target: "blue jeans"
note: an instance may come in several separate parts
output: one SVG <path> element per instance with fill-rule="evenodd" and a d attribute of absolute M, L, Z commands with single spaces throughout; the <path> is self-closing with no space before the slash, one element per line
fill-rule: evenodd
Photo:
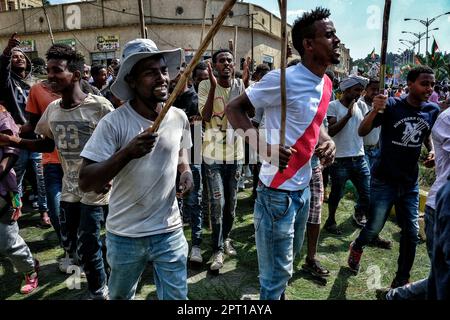
<path fill-rule="evenodd" d="M 72 256 L 80 259 L 86 275 L 89 291 L 93 294 L 101 293 L 106 285 L 106 276 L 105 267 L 102 255 L 102 243 L 100 237 L 101 225 L 104 220 L 104 211 L 102 206 L 98 206 L 86 205 L 79 202 L 73 203 L 61 201 L 60 212 L 61 234 L 65 250 Z"/>
<path fill-rule="evenodd" d="M 240 178 L 242 170 L 242 164 L 236 163 L 238 164 L 205 164 L 205 168 L 207 179 L 208 189 L 208 193 L 210 204 L 212 231 L 212 246 L 213 252 L 223 251 L 223 246 L 224 240 L 228 238 L 232 228 L 235 216 L 235 211 L 237 202 L 238 182 Z"/>
<path fill-rule="evenodd" d="M 183 214 L 187 215 L 190 219 L 190 223 L 192 232 L 192 246 L 200 246 L 202 239 L 202 208 L 201 204 L 202 200 L 202 184 L 201 165 L 197 164 L 191 164 L 190 166 L 193 176 L 194 183 L 194 187 L 183 201 Z"/>
<path fill-rule="evenodd" d="M 425 300 L 427 296 L 428 284 L 428 277 L 403 286 L 389 290 L 386 296 L 387 300 Z M 429 257 L 432 262 L 432 253 L 434 233 L 433 234 L 434 224 L 435 210 L 428 206 L 425 206 L 425 222 L 426 244 Z"/>
<path fill-rule="evenodd" d="M 388 217 L 393 205 L 395 205 L 396 214 L 399 227 L 401 228 L 400 249 L 396 279 L 400 281 L 404 281 L 409 279 L 412 266 L 414 261 L 417 243 L 418 243 L 418 233 L 419 229 L 418 220 L 419 189 L 417 183 L 410 186 L 405 186 L 387 183 L 372 177 L 371 182 L 371 194 L 372 198 L 377 200 L 370 203 L 370 212 L 366 226 L 362 229 L 354 244 L 354 248 L 362 250 L 364 246 L 373 240 L 381 231 Z"/>
<path fill-rule="evenodd" d="M 42 163 L 42 154 L 35 152 L 31 152 L 27 150 L 21 150 L 17 161 L 14 166 L 15 173 L 17 178 L 18 192 L 21 197 L 23 196 L 23 179 L 29 162 L 31 162 L 32 167 L 36 176 L 36 180 L 37 184 L 39 212 L 45 212 L 48 210 L 47 205 L 46 191 L 45 186 L 43 170 Z"/>
<path fill-rule="evenodd" d="M 45 164 L 44 167 L 44 176 L 46 189 L 47 203 L 49 216 L 53 227 L 57 235 L 59 241 L 62 247 L 62 241 L 60 231 L 60 221 L 59 217 L 60 213 L 60 202 L 62 186 L 62 181 L 63 173 L 62 169 L 61 164 Z"/>
<path fill-rule="evenodd" d="M 293 263 L 295 255 L 300 253 L 303 242 L 309 210 L 310 192 L 309 187 L 303 190 L 288 192 L 277 191 L 268 188 L 260 182 L 257 188 L 257 198 L 255 202 L 254 215 L 254 223 L 259 270 L 260 296 L 260 300 L 278 300 L 285 290 L 293 271 Z"/>
<path fill-rule="evenodd" d="M 107 259 L 111 268 L 111 272 L 108 284 L 110 299 L 134 299 L 137 286 L 141 275 L 146 267 L 148 262 L 151 261 L 153 265 L 154 279 L 159 300 L 187 300 L 187 263 L 188 245 L 181 228 L 173 232 L 137 238 L 123 237 L 107 232 L 106 238 L 107 250 Z"/>
<path fill-rule="evenodd" d="M 367 215 L 369 209 L 370 195 L 370 171 L 364 156 L 358 156 L 360 157 L 337 158 L 330 168 L 331 182 L 331 190 L 328 202 L 329 211 L 334 215 L 337 209 L 339 203 L 344 194 L 345 184 L 350 178 L 358 193 L 357 204 L 354 211 Z"/>
<path fill-rule="evenodd" d="M 379 153 L 380 151 L 379 147 L 375 146 L 364 146 L 365 158 L 370 170 L 371 170 L 373 164 L 375 160 L 375 159 L 379 157 Z"/>

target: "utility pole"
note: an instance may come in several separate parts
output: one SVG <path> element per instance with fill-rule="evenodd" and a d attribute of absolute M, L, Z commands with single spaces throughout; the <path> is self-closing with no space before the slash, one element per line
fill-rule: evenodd
<path fill-rule="evenodd" d="M 214 52 L 214 36 L 211 41 L 211 57 L 213 56 Z M 214 14 L 212 14 L 212 18 L 211 27 L 214 23 Z"/>
<path fill-rule="evenodd" d="M 44 2 L 44 0 L 42 0 L 42 6 L 47 23 L 51 40 L 52 44 L 55 44 L 55 42 L 51 26 L 49 18 L 46 10 L 46 6 Z"/>
<path fill-rule="evenodd" d="M 234 61 L 237 61 L 237 45 L 238 31 L 238 27 L 236 24 L 235 28 L 234 37 L 234 49 L 233 53 Z"/>
<path fill-rule="evenodd" d="M 140 23 L 140 27 L 141 37 L 144 38 L 148 38 L 146 37 L 145 26 L 144 10 L 143 7 L 143 0 L 138 0 L 139 12 Z"/>
<path fill-rule="evenodd" d="M 205 28 L 206 15 L 207 3 L 208 0 L 204 0 L 203 13 L 203 17 L 202 26 L 200 42 L 201 44 L 203 41 L 203 39 Z"/>
<path fill-rule="evenodd" d="M 255 71 L 254 70 L 254 15 L 258 14 L 256 13 L 252 13 L 250 14 L 249 14 L 251 18 L 251 63 L 249 67 L 251 72 Z"/>

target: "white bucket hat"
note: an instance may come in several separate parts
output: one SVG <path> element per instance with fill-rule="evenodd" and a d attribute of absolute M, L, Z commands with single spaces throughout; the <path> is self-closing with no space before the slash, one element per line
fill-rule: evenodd
<path fill-rule="evenodd" d="M 180 71 L 180 67 L 184 59 L 181 48 L 170 50 L 160 51 L 152 40 L 148 39 L 136 39 L 127 43 L 124 47 L 122 55 L 122 62 L 116 79 L 111 86 L 112 93 L 118 98 L 124 101 L 134 98 L 134 93 L 125 80 L 125 78 L 130 72 L 134 65 L 141 60 L 160 53 L 165 59 L 167 65 L 170 79 L 174 79 Z"/>

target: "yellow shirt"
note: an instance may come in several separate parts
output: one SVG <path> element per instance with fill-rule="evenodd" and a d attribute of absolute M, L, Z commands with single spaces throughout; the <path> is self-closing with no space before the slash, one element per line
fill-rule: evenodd
<path fill-rule="evenodd" d="M 224 88 L 217 84 L 215 91 L 212 116 L 210 121 L 205 123 L 205 131 L 202 150 L 203 152 L 203 157 L 212 160 L 219 162 L 231 162 L 237 160 L 241 160 L 244 158 L 243 139 L 239 136 L 235 135 L 234 131 L 228 121 L 224 111 L 225 107 L 229 100 L 231 88 Z M 199 84 L 198 97 L 199 112 L 201 114 L 205 105 L 211 85 L 209 80 L 204 80 Z"/>

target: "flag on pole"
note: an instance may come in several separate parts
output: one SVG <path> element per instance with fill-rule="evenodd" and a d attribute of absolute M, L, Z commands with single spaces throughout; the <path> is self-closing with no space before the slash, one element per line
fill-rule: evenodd
<path fill-rule="evenodd" d="M 431 52 L 432 60 L 436 59 L 435 58 L 435 54 L 436 52 L 440 52 L 438 45 L 434 37 L 433 36 L 433 40 Z"/>
<path fill-rule="evenodd" d="M 374 60 L 376 59 L 375 50 L 375 48 L 373 48 L 372 52 L 370 54 L 371 59 Z"/>

